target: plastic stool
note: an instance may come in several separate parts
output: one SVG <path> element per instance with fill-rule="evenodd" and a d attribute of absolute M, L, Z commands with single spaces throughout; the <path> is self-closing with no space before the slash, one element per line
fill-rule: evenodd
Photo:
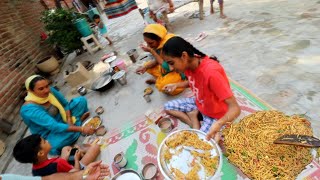
<path fill-rule="evenodd" d="M 100 49 L 104 49 L 103 48 L 99 42 L 93 34 L 90 35 L 85 37 L 80 38 L 82 39 L 81 40 L 83 43 L 85 47 L 90 54 L 92 54 L 96 51 Z M 96 45 L 92 46 L 86 42 L 90 39 L 92 39 L 95 44 Z"/>

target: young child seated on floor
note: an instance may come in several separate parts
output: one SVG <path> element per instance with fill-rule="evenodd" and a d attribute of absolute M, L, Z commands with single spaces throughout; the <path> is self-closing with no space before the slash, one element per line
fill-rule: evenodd
<path fill-rule="evenodd" d="M 99 15 L 95 14 L 93 17 L 93 19 L 95 23 L 98 28 L 99 32 L 103 38 L 104 37 L 109 43 L 110 46 L 112 43 L 111 39 L 108 37 L 107 32 L 107 28 L 101 20 Z"/>
<path fill-rule="evenodd" d="M 91 145 L 85 154 L 81 151 L 79 146 L 74 155 L 74 166 L 68 163 L 68 159 L 69 159 L 72 148 L 71 146 L 67 146 L 63 148 L 61 153 L 61 157 L 49 158 L 48 157 L 51 147 L 50 143 L 36 134 L 34 134 L 29 136 L 18 141 L 13 150 L 13 155 L 16 160 L 21 163 L 33 163 L 32 172 L 33 176 L 44 176 L 52 174 L 59 172 L 73 172 L 81 170 L 85 168 L 89 163 L 93 162 L 100 153 L 100 146 L 95 144 L 96 145 Z"/>

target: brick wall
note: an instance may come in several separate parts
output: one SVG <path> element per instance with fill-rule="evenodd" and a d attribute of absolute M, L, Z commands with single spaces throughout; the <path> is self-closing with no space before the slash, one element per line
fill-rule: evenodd
<path fill-rule="evenodd" d="M 27 77 L 35 72 L 35 63 L 45 56 L 52 53 L 52 49 L 48 46 L 40 44 L 40 34 L 43 30 L 43 25 L 39 20 L 41 13 L 45 8 L 40 2 L 40 0 L 1 0 L 0 3 L 0 76 L 0 121 L 4 122 L 4 119 L 9 122 L 14 124 L 15 120 L 20 120 L 15 118 L 23 101 L 23 97 L 25 92 L 23 89 L 24 82 Z"/>
<path fill-rule="evenodd" d="M 60 3 L 63 8 L 71 8 L 73 7 L 72 2 L 72 0 L 61 0 Z M 49 9 L 52 9 L 56 7 L 55 4 L 56 6 L 55 0 L 43 0 L 43 1 Z"/>

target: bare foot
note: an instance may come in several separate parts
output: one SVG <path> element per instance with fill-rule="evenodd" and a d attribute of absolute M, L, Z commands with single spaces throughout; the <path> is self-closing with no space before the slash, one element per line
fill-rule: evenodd
<path fill-rule="evenodd" d="M 223 15 L 225 14 L 220 14 L 220 18 L 224 19 L 228 16 Z"/>
<path fill-rule="evenodd" d="M 87 112 L 83 114 L 80 119 L 82 121 L 86 120 L 90 115 L 90 112 Z"/>
<path fill-rule="evenodd" d="M 156 82 L 156 80 L 154 79 L 149 79 L 144 82 L 148 84 L 149 84 L 149 85 L 157 83 Z"/>
<path fill-rule="evenodd" d="M 210 13 L 213 14 L 214 14 L 214 8 L 212 6 L 210 9 Z"/>

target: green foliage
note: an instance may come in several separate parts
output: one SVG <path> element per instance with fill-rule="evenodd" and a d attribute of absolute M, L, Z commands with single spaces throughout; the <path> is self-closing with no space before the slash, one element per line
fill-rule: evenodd
<path fill-rule="evenodd" d="M 81 48 L 82 47 L 82 43 L 80 39 L 81 35 L 78 31 L 76 27 L 74 26 L 74 22 L 79 18 L 83 18 L 83 15 L 80 14 L 72 11 L 59 8 L 60 9 L 51 10 L 47 10 L 42 13 L 41 21 L 45 24 L 45 28 L 49 35 L 49 37 L 47 40 L 49 43 L 60 47 L 61 49 L 67 53 L 70 53 L 77 49 Z"/>

